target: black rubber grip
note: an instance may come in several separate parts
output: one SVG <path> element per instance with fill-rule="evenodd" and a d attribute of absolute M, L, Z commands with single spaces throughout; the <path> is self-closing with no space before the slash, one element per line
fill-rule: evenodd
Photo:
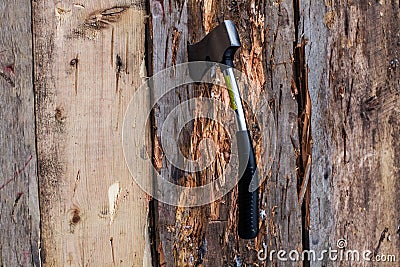
<path fill-rule="evenodd" d="M 258 178 L 256 160 L 253 147 L 252 145 L 249 131 L 239 131 L 236 133 L 239 159 L 239 175 L 242 174 L 238 184 L 239 198 L 238 196 L 239 212 L 238 234 L 241 239 L 251 239 L 256 237 L 258 233 L 258 220 L 259 216 L 258 207 Z M 251 192 L 250 184 L 253 184 L 257 189 Z"/>

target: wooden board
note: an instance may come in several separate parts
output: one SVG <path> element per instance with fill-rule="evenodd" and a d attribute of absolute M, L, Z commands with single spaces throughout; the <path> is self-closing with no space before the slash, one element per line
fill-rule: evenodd
<path fill-rule="evenodd" d="M 398 1 L 281 1 L 151 0 L 53 1 L 35 0 L 30 2 L 10 0 L 0 5 L 0 150 L 0 266 L 159 266 L 345 266 L 357 264 L 346 260 L 335 262 L 326 257 L 322 262 L 279 261 L 275 252 L 271 259 L 264 252 L 314 249 L 316 253 L 345 244 L 347 250 L 372 251 L 373 256 L 399 257 L 400 156 L 399 152 L 400 60 L 400 7 Z M 237 190 L 233 189 L 222 198 L 204 206 L 187 208 L 153 200 L 139 188 L 125 164 L 122 143 L 122 132 L 125 112 L 138 87 L 152 74 L 187 61 L 187 44 L 196 42 L 225 19 L 233 20 L 238 29 L 242 45 L 235 58 L 236 67 L 254 83 L 255 87 L 243 88 L 247 118 L 263 180 L 260 192 L 260 234 L 252 241 L 241 240 L 237 234 Z M 131 126 L 146 125 L 146 143 L 140 156 L 150 162 L 164 179 L 182 186 L 195 187 L 207 184 L 221 174 L 233 153 L 229 132 L 236 124 L 228 116 L 220 118 L 227 126 L 202 118 L 191 121 L 181 130 L 177 125 L 187 110 L 186 106 L 168 130 L 176 137 L 181 151 L 187 158 L 195 160 L 206 154 L 206 159 L 214 153 L 200 145 L 207 138 L 216 144 L 216 161 L 205 170 L 189 174 L 170 163 L 162 138 L 163 127 L 174 108 L 187 100 L 196 98 L 195 116 L 205 107 L 199 99 L 213 98 L 228 105 L 228 95 L 223 87 L 204 85 L 177 86 L 155 103 L 157 92 L 148 90 L 135 103 L 134 112 L 139 114 Z M 159 185 L 148 165 L 131 157 L 133 175 L 146 183 L 154 183 L 153 192 L 159 192 Z M 264 97 L 273 117 L 257 117 L 252 105 Z M 264 132 L 271 132 L 277 140 L 261 138 Z M 170 76 L 155 81 L 156 86 L 165 85 Z M 276 141 L 276 151 L 271 154 L 269 141 Z M 397 263 L 372 263 L 371 266 L 393 266 Z M 172 198 L 174 190 L 161 192 Z M 154 104 L 152 116 L 147 110 Z M 272 161 L 272 168 L 264 172 Z M 267 256 L 265 261 L 256 256 Z"/>
<path fill-rule="evenodd" d="M 310 92 L 314 115 L 312 122 L 314 144 L 313 157 L 310 246 L 319 251 L 328 247 L 336 248 L 336 242 L 340 239 L 347 240 L 347 249 L 369 250 L 378 255 L 396 255 L 397 261 L 400 244 L 399 237 L 399 176 L 399 134 L 400 78 L 398 66 L 399 52 L 399 1 L 323 1 L 302 4 L 303 13 L 311 13 L 304 20 L 304 37 L 310 40 L 306 50 L 309 72 Z M 333 263 L 325 261 L 324 266 L 348 266 L 348 262 Z M 397 263 L 376 263 L 376 266 L 393 266 Z"/>
<path fill-rule="evenodd" d="M 33 13 L 37 138 L 40 193 L 42 242 L 41 253 L 42 262 L 48 266 L 148 266 L 150 257 L 147 226 L 148 198 L 135 183 L 128 170 L 123 156 L 121 132 L 125 111 L 137 87 L 142 83 L 145 52 L 145 7 L 142 1 L 90 1 L 80 2 L 72 1 L 52 2 L 39 0 L 33 2 Z M 142 175 L 151 179 L 149 170 Z M 135 104 L 147 106 L 149 102 Z"/>
<path fill-rule="evenodd" d="M 33 67 L 32 56 L 31 15 L 30 1 L 6 1 L 0 5 L 0 119 L 0 160 L 1 164 L 0 175 L 0 266 L 39 266 L 39 208 L 36 160 L 34 104 L 32 71 Z"/>
<path fill-rule="evenodd" d="M 297 181 L 296 164 L 298 144 L 297 102 L 292 97 L 291 88 L 294 33 L 294 13 L 292 3 L 277 3 L 270 5 L 266 3 L 226 1 L 150 1 L 150 10 L 152 25 L 152 59 L 153 73 L 176 64 L 186 62 L 186 42 L 198 42 L 205 34 L 225 19 L 233 19 L 238 28 L 242 41 L 242 47 L 237 54 L 237 67 L 241 70 L 257 85 L 255 90 L 247 93 L 246 98 L 254 101 L 259 98 L 261 93 L 267 93 L 273 110 L 277 140 L 277 154 L 274 160 L 272 175 L 268 177 L 262 187 L 261 194 L 260 208 L 266 216 L 264 220 L 260 221 L 261 229 L 259 237 L 253 241 L 242 241 L 237 235 L 236 190 L 232 191 L 222 199 L 206 206 L 195 208 L 177 208 L 158 202 L 158 214 L 156 218 L 158 222 L 159 239 L 155 249 L 158 253 L 159 264 L 163 266 L 228 266 L 249 265 L 255 262 L 261 264 L 257 259 L 257 253 L 264 243 L 269 250 L 283 247 L 301 249 L 302 245 L 302 229 L 301 208 L 297 201 Z M 199 175 L 195 178 L 182 172 L 177 171 L 166 159 L 162 151 L 161 136 L 162 126 L 167 116 L 175 106 L 190 98 L 201 96 L 224 100 L 222 88 L 200 87 L 179 88 L 164 96 L 155 109 L 155 164 L 161 174 L 176 183 L 195 186 L 211 180 L 219 170 L 219 164 L 224 167 L 224 158 L 207 172 Z M 196 148 L 201 139 L 212 136 L 217 144 L 223 144 L 225 135 L 223 129 L 217 127 L 211 122 L 197 120 L 192 124 L 191 132 L 182 135 L 181 150 L 186 151 L 189 158 L 195 158 L 199 153 Z M 266 166 L 267 144 L 260 141 L 257 123 L 249 114 L 248 118 L 261 168 Z M 270 122 L 267 117 L 261 122 L 265 125 Z M 286 261 L 280 266 L 288 266 Z M 296 266 L 300 263 L 292 263 Z"/>

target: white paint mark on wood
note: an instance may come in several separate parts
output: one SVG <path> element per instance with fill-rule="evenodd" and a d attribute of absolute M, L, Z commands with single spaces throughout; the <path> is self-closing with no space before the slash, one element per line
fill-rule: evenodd
<path fill-rule="evenodd" d="M 120 185 L 118 181 L 110 186 L 108 190 L 109 206 L 110 221 L 110 225 L 113 223 L 116 212 L 118 205 L 118 199 L 120 192 Z"/>
<path fill-rule="evenodd" d="M 144 81 L 148 78 L 147 73 L 146 67 L 145 56 L 143 56 L 142 62 L 141 62 L 139 74 L 143 81 Z"/>
<path fill-rule="evenodd" d="M 147 223 L 145 229 L 143 229 L 145 234 L 145 244 L 143 256 L 144 260 L 143 261 L 143 267 L 150 267 L 152 266 L 151 257 L 151 250 L 150 246 L 151 242 L 148 230 L 148 225 Z"/>

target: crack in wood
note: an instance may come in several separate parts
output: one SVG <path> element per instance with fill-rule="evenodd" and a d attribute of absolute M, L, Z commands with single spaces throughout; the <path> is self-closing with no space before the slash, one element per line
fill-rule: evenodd
<path fill-rule="evenodd" d="M 118 93 L 119 91 L 119 81 L 122 70 L 123 65 L 121 57 L 118 53 L 116 56 L 116 88 L 115 92 Z"/>
<path fill-rule="evenodd" d="M 11 214 L 13 221 L 15 222 L 14 216 L 15 210 L 23 194 L 23 192 L 18 192 L 16 199 L 15 198 Z"/>
<path fill-rule="evenodd" d="M 380 239 L 379 239 L 377 247 L 374 249 L 374 253 L 373 255 L 375 258 L 378 254 L 378 253 L 383 241 L 385 240 L 386 234 L 388 233 L 388 229 L 386 226 L 385 228 L 382 232 L 380 236 Z"/>
<path fill-rule="evenodd" d="M 110 8 L 105 9 L 97 10 L 89 14 L 83 22 L 78 27 L 73 30 L 73 33 L 77 36 L 85 37 L 92 40 L 96 39 L 97 36 L 100 31 L 111 28 L 113 29 L 115 24 L 119 22 L 124 14 L 126 13 L 129 8 L 135 7 L 135 4 L 130 6 L 118 6 Z"/>
<path fill-rule="evenodd" d="M 117 131 L 119 127 L 119 124 L 121 115 L 122 95 L 122 88 L 119 87 L 119 83 L 121 75 L 124 69 L 121 56 L 118 54 L 117 53 L 116 60 L 116 94 L 118 94 L 118 102 L 117 117 L 115 130 Z"/>
<path fill-rule="evenodd" d="M 177 52 L 179 48 L 179 42 L 181 31 L 180 33 L 176 27 L 174 27 L 172 37 L 172 55 L 171 64 L 172 66 L 176 65 L 176 60 Z"/>
<path fill-rule="evenodd" d="M 74 83 L 75 95 L 77 95 L 78 91 L 78 69 L 79 59 L 77 54 L 76 57 L 71 60 L 70 62 L 70 66 L 74 68 L 75 69 L 74 74 Z"/>
<path fill-rule="evenodd" d="M 127 33 L 126 37 L 125 48 L 125 65 L 124 70 L 125 68 L 125 74 L 129 74 L 128 66 L 129 62 L 129 36 Z"/>
<path fill-rule="evenodd" d="M 10 77 L 1 70 L 0 71 L 0 77 L 2 77 L 7 83 L 13 87 L 15 87 L 15 83 L 14 82 L 11 78 L 12 77 Z"/>
<path fill-rule="evenodd" d="M 300 153 L 297 158 L 296 162 L 297 168 L 297 180 L 298 199 L 301 206 L 302 236 L 302 242 L 303 250 L 310 250 L 310 239 L 309 235 L 310 223 L 311 182 L 310 181 L 311 172 L 312 152 L 311 114 L 311 102 L 308 85 L 308 67 L 306 63 L 305 48 L 307 41 L 300 34 L 300 20 L 301 16 L 300 0 L 293 0 L 295 39 L 293 46 L 294 59 L 293 66 L 293 71 L 294 79 L 297 91 L 296 99 L 298 104 L 298 125 L 300 148 Z M 306 259 L 303 263 L 304 267 L 310 267 L 310 261 Z"/>
<path fill-rule="evenodd" d="M 114 250 L 113 237 L 110 237 L 110 241 L 109 239 L 111 248 L 112 260 L 114 267 L 115 265 L 115 254 Z"/>
<path fill-rule="evenodd" d="M 114 27 L 112 27 L 111 34 L 111 47 L 110 52 L 111 58 L 110 56 L 111 60 L 111 64 L 113 67 L 114 61 L 114 31 L 115 31 Z"/>
<path fill-rule="evenodd" d="M 98 10 L 90 14 L 86 19 L 84 23 L 86 26 L 99 30 L 105 29 L 112 25 L 114 23 L 118 22 L 120 19 L 122 14 L 126 12 L 129 7 L 130 6 L 123 6 L 119 7 L 114 7 L 102 10 Z"/>

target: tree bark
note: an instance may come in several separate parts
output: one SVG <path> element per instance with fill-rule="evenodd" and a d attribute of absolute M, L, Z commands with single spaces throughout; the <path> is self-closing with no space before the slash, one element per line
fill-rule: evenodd
<path fill-rule="evenodd" d="M 259 98 L 261 93 L 267 92 L 276 123 L 277 149 L 272 172 L 261 187 L 260 210 L 266 214 L 266 219 L 260 222 L 260 235 L 253 241 L 241 241 L 236 234 L 236 190 L 219 201 L 199 208 L 183 209 L 158 203 L 159 240 L 156 248 L 159 264 L 187 266 L 202 264 L 206 266 L 232 266 L 257 264 L 270 266 L 309 265 L 320 264 L 313 262 L 278 262 L 274 256 L 272 261 L 258 261 L 256 255 L 264 243 L 268 251 L 282 249 L 299 251 L 315 249 L 317 253 L 329 248 L 336 249 L 338 240 L 345 239 L 349 249 L 372 250 L 374 257 L 380 253 L 395 255 L 399 248 L 398 231 L 398 173 L 399 167 L 396 138 L 398 134 L 399 78 L 398 44 L 399 3 L 395 1 L 379 1 L 368 3 L 357 1 L 327 1 L 323 2 L 295 1 L 209 1 L 150 1 L 152 58 L 150 65 L 153 73 L 170 66 L 186 61 L 186 42 L 196 42 L 225 19 L 231 19 L 237 25 L 243 46 L 236 55 L 236 66 L 259 86 L 248 94 L 250 99 Z M 188 181 L 187 174 L 177 172 L 165 159 L 160 142 L 162 124 L 173 107 L 192 97 L 201 96 L 218 98 L 222 90 L 203 86 L 186 89 L 176 89 L 175 94 L 166 95 L 158 104 L 160 108 L 155 110 L 155 162 L 160 172 L 174 182 Z M 211 128 L 217 136 L 216 140 L 222 140 L 223 132 L 208 121 L 195 120 L 188 137 L 181 144 L 181 149 L 188 152 L 189 159 L 198 153 L 190 149 L 210 133 L 203 129 Z M 259 140 L 257 127 L 251 128 L 260 166 L 266 165 L 264 150 L 267 145 Z M 326 266 L 347 265 L 347 261 L 333 262 L 326 257 L 322 264 Z M 189 223 L 196 231 L 186 231 L 181 221 Z M 208 180 L 210 174 L 197 178 L 197 184 Z M 252 122 L 252 116 L 248 112 L 247 119 Z M 219 171 L 211 167 L 211 174 Z"/>
<path fill-rule="evenodd" d="M 267 95 L 276 124 L 276 152 L 272 171 L 261 186 L 260 209 L 266 216 L 260 223 L 261 230 L 258 238 L 252 241 L 240 240 L 237 234 L 237 194 L 236 189 L 217 202 L 197 208 L 177 208 L 158 202 L 158 214 L 159 240 L 156 248 L 160 265 L 173 266 L 195 266 L 201 264 L 205 266 L 250 265 L 257 261 L 257 252 L 265 246 L 268 250 L 286 248 L 302 249 L 302 224 L 301 209 L 298 203 L 296 163 L 299 148 L 298 125 L 297 121 L 298 105 L 291 92 L 291 80 L 294 79 L 293 65 L 295 33 L 294 26 L 294 8 L 292 3 L 267 4 L 262 2 L 200 1 L 150 1 L 150 11 L 152 22 L 152 58 L 151 65 L 153 73 L 170 66 L 187 61 L 186 49 L 187 41 L 193 43 L 198 41 L 208 32 L 225 19 L 232 19 L 237 26 L 242 40 L 242 47 L 237 54 L 235 60 L 237 68 L 243 71 L 256 86 L 252 91 L 246 91 L 247 99 L 257 99 L 264 95 Z M 224 94 L 223 88 L 200 87 L 178 88 L 173 93 L 165 95 L 157 104 L 157 108 L 154 112 L 156 129 L 154 136 L 157 148 L 163 147 L 160 141 L 163 122 L 174 106 L 196 96 L 221 98 Z M 180 149 L 188 152 L 188 158 L 196 158 L 198 151 L 194 149 L 203 138 L 213 136 L 219 147 L 224 147 L 219 140 L 224 140 L 225 134 L 223 128 L 215 126 L 215 122 L 205 121 L 199 119 L 194 121 L 189 132 L 182 142 Z M 209 180 L 227 163 L 225 158 L 218 158 L 219 163 L 194 178 L 186 173 L 177 171 L 166 159 L 160 148 L 155 154 L 158 171 L 173 182 L 181 183 L 196 180 L 188 184 L 201 184 Z M 259 161 L 259 169 L 265 169 L 268 162 L 265 151 L 269 144 L 262 143 L 258 126 L 270 124 L 267 116 L 257 123 L 251 115 L 252 111 L 248 111 L 248 119 Z M 275 259 L 273 264 L 297 266 L 301 263 L 277 263 Z"/>

